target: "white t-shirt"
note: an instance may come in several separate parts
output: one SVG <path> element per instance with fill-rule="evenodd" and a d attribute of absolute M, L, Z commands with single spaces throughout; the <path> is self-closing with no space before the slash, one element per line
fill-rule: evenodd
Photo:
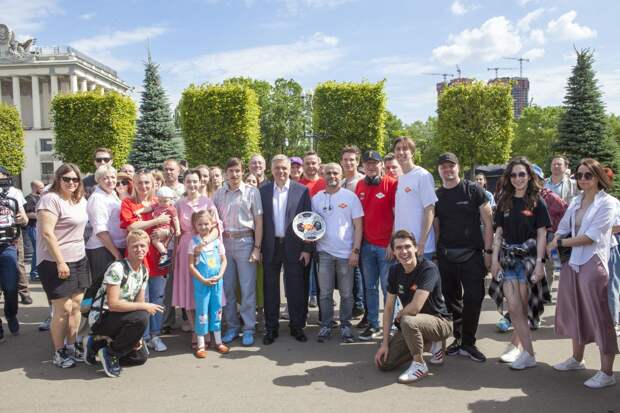
<path fill-rule="evenodd" d="M 324 189 L 317 193 L 312 199 L 312 210 L 322 216 L 326 224 L 326 231 L 324 237 L 317 242 L 317 250 L 329 253 L 331 255 L 339 258 L 348 259 L 353 248 L 354 236 L 354 230 L 353 219 L 359 218 L 364 215 L 362 205 L 355 193 L 344 188 L 342 188 L 333 194 L 326 193 Z"/>
<path fill-rule="evenodd" d="M 395 202 L 395 211 L 394 232 L 404 229 L 412 232 L 418 241 L 421 236 L 421 232 L 422 220 L 424 208 L 437 202 L 434 180 L 431 174 L 425 169 L 421 167 L 417 167 L 398 178 L 397 188 Z M 432 225 L 427 239 L 424 253 L 431 253 L 435 251 L 435 235 Z"/>
<path fill-rule="evenodd" d="M 23 193 L 20 189 L 10 186 L 7 192 L 7 196 L 16 200 L 21 208 L 22 207 L 26 204 L 26 202 Z"/>

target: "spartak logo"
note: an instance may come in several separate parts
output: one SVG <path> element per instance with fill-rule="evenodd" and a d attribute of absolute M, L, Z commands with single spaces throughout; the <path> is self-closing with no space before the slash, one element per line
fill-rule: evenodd
<path fill-rule="evenodd" d="M 346 209 L 348 205 L 346 203 L 342 203 L 338 205 L 338 207 L 344 209 L 345 207 Z"/>
<path fill-rule="evenodd" d="M 415 293 L 415 292 L 417 289 L 417 283 L 416 285 L 415 283 L 411 285 L 410 290 L 411 291 Z"/>
<path fill-rule="evenodd" d="M 404 192 L 408 193 L 412 191 L 412 188 L 411 188 L 408 186 L 404 188 Z"/>
<path fill-rule="evenodd" d="M 522 213 L 524 216 L 531 217 L 534 215 L 533 211 L 529 210 L 523 210 Z"/>

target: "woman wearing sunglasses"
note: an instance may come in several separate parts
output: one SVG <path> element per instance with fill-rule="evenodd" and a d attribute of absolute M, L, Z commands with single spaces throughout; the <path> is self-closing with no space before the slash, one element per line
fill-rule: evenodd
<path fill-rule="evenodd" d="M 115 191 L 119 198 L 121 202 L 126 198 L 131 196 L 133 190 L 133 186 L 132 177 L 128 174 L 120 171 L 117 175 Z"/>
<path fill-rule="evenodd" d="M 76 361 L 81 361 L 81 355 L 76 350 L 77 329 L 80 323 L 80 305 L 84 290 L 90 286 L 89 266 L 85 251 L 84 230 L 88 220 L 87 203 L 83 195 L 84 191 L 79 169 L 75 164 L 65 163 L 56 170 L 53 183 L 49 191 L 42 196 L 37 206 L 37 267 L 43 288 L 53 308 L 53 316 L 50 330 L 54 349 L 53 364 L 62 368 L 74 367 Z"/>
<path fill-rule="evenodd" d="M 531 164 L 525 157 L 515 157 L 509 163 L 502 177 L 502 185 L 495 214 L 495 223 L 497 227 L 494 240 L 491 271 L 496 280 L 500 281 L 503 294 L 507 301 L 508 309 L 514 329 L 511 342 L 500 358 L 502 362 L 511 363 L 511 369 L 519 370 L 536 366 L 536 362 L 528 322 L 528 297 L 534 289 L 538 290 L 539 282 L 545 277 L 544 268 L 547 227 L 551 226 L 550 220 L 546 205 L 540 195 L 541 185 L 535 177 Z"/>
<path fill-rule="evenodd" d="M 548 250 L 563 246 L 572 248 L 569 261 L 562 266 L 558 291 L 555 325 L 557 334 L 572 338 L 572 356 L 563 362 L 555 365 L 554 369 L 561 371 L 581 370 L 586 368 L 583 360 L 585 345 L 594 342 L 600 349 L 601 369 L 583 384 L 590 388 L 601 388 L 616 384 L 612 369 L 615 356 L 618 352 L 618 345 L 607 300 L 609 273 L 608 264 L 611 240 L 612 226 L 615 220 L 617 204 L 613 197 L 604 192 L 610 187 L 610 181 L 600 163 L 593 159 L 586 158 L 581 161 L 575 175 L 578 186 L 582 192 L 573 199 L 558 227 L 555 237 L 548 246 Z"/>

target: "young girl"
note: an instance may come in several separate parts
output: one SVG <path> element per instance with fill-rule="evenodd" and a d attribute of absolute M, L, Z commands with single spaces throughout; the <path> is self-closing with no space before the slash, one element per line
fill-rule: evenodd
<path fill-rule="evenodd" d="M 208 211 L 202 210 L 192 214 L 192 226 L 195 234 L 192 238 L 188 251 L 189 257 L 189 268 L 194 288 L 195 312 L 195 333 L 197 337 L 197 343 L 196 358 L 206 358 L 205 337 L 209 332 L 213 333 L 216 349 L 219 353 L 224 354 L 229 352 L 229 348 L 222 343 L 221 332 L 222 292 L 223 288 L 222 278 L 227 264 L 224 247 L 218 239 L 208 242 L 211 231 L 217 231 L 217 222 Z"/>

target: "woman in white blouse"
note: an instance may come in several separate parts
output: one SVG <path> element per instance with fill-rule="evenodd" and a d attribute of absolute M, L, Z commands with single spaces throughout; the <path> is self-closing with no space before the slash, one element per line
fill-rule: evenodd
<path fill-rule="evenodd" d="M 553 241 L 547 247 L 549 252 L 558 247 L 572 247 L 570 260 L 562 266 L 558 293 L 555 324 L 557 334 L 570 337 L 572 341 L 573 355 L 563 362 L 555 365 L 554 369 L 561 371 L 586 369 L 583 359 L 586 344 L 595 342 L 599 348 L 602 369 L 584 383 L 589 388 L 601 388 L 615 384 L 612 368 L 618 346 L 607 301 L 608 265 L 612 228 L 616 206 L 614 198 L 604 191 L 610 187 L 610 182 L 602 166 L 595 160 L 587 158 L 582 160 L 575 175 L 582 193 L 574 198 L 561 221 Z"/>

